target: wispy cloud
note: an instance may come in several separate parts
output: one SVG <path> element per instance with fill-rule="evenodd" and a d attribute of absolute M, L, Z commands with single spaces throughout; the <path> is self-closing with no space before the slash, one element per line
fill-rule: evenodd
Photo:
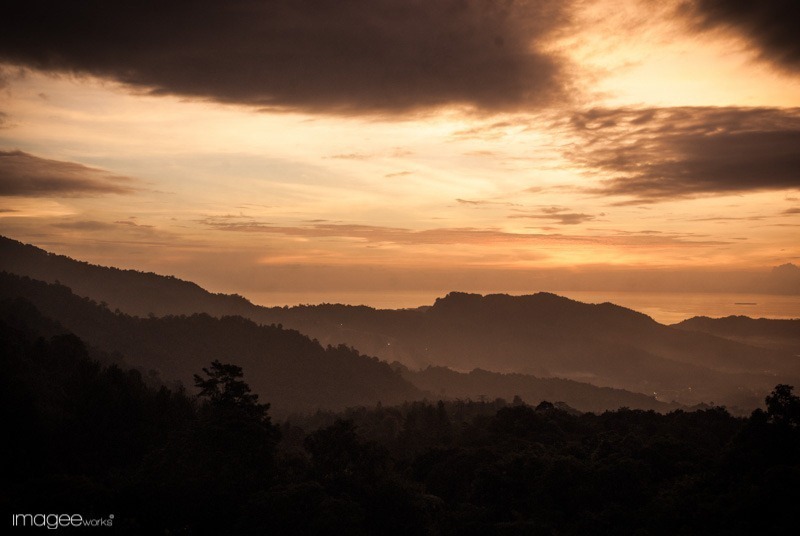
<path fill-rule="evenodd" d="M 163 232 L 159 231 L 152 225 L 147 225 L 139 224 L 132 220 L 120 220 L 109 222 L 90 220 L 74 219 L 70 220 L 55 222 L 50 225 L 56 228 L 78 231 L 95 232 L 116 232 L 130 234 L 136 234 L 144 236 L 151 236 L 155 233 L 163 234 Z"/>
<path fill-rule="evenodd" d="M 441 228 L 417 230 L 402 228 L 352 224 L 321 224 L 301 226 L 284 226 L 268 224 L 254 220 L 233 221 L 208 218 L 199 223 L 216 230 L 246 233 L 259 233 L 308 238 L 335 238 L 357 240 L 366 243 L 385 243 L 409 245 L 466 244 L 474 245 L 521 244 L 585 244 L 623 246 L 627 245 L 644 246 L 648 245 L 657 246 L 674 245 L 697 246 L 719 245 L 727 242 L 714 240 L 700 240 L 689 235 L 667 234 L 655 235 L 648 233 L 616 233 L 575 235 L 538 233 L 510 232 L 492 228 Z M 559 215 L 553 215 L 557 220 Z"/>
<path fill-rule="evenodd" d="M 443 228 L 419 230 L 369 225 L 349 224 L 319 224 L 295 227 L 264 224 L 256 221 L 242 222 L 230 222 L 206 220 L 205 224 L 217 230 L 254 233 L 265 233 L 290 236 L 314 238 L 336 238 L 353 239 L 373 243 L 389 243 L 409 245 L 430 244 L 482 244 L 502 242 L 521 242 L 533 240 L 561 240 L 561 237 L 543 235 L 510 233 L 494 229 L 466 228 Z M 572 241 L 571 237 L 565 240 Z"/>
<path fill-rule="evenodd" d="M 339 154 L 333 155 L 327 158 L 333 159 L 348 160 L 367 160 L 374 157 L 372 155 L 360 153 L 348 153 L 344 154 Z"/>
<path fill-rule="evenodd" d="M 519 204 L 507 201 L 484 200 L 478 199 L 477 200 L 457 198 L 456 202 L 461 205 L 469 206 L 478 208 L 483 207 L 497 207 L 495 206 L 510 207 L 521 206 Z"/>
<path fill-rule="evenodd" d="M 569 127 L 579 140 L 568 155 L 589 170 L 613 174 L 593 193 L 629 197 L 632 203 L 653 202 L 704 195 L 800 188 L 800 109 L 688 107 L 674 108 L 624 109 L 595 109 L 575 114 L 571 119 Z"/>
<path fill-rule="evenodd" d="M 67 216 L 48 223 L 41 222 L 40 228 L 52 236 L 70 236 L 72 240 L 77 240 L 80 244 L 90 247 L 107 247 L 114 249 L 127 245 L 137 247 L 144 247 L 155 246 L 162 247 L 171 246 L 181 250 L 181 244 L 186 244 L 185 238 L 179 241 L 177 236 L 173 231 L 153 225 L 139 223 L 133 218 L 123 220 L 107 221 L 96 219 L 84 219 L 74 216 Z M 56 234 L 49 233 L 48 229 L 56 229 Z"/>
<path fill-rule="evenodd" d="M 518 213 L 507 216 L 513 219 L 539 219 L 562 225 L 576 225 L 595 220 L 597 216 L 589 214 L 572 212 L 563 207 L 549 207 L 540 209 L 538 212 L 533 213 L 529 212 L 523 213 Z M 603 216 L 606 214 L 602 213 L 599 215 Z"/>
<path fill-rule="evenodd" d="M 45 159 L 20 151 L 0 151 L 0 196 L 18 196 L 41 197 L 61 196 L 74 197 L 110 194 L 129 194 L 134 192 L 136 181 L 128 177 L 116 175 L 101 169 L 90 167 L 79 163 Z"/>
<path fill-rule="evenodd" d="M 692 218 L 685 220 L 684 218 L 680 218 L 681 221 L 704 222 L 718 222 L 741 221 L 760 221 L 766 218 L 763 216 L 743 216 L 739 217 L 733 216 L 705 216 L 707 217 Z"/>
<path fill-rule="evenodd" d="M 117 226 L 111 223 L 91 220 L 75 220 L 77 221 L 72 221 L 53 223 L 52 227 L 63 229 L 85 231 L 95 232 L 96 231 L 100 232 L 112 230 Z"/>
<path fill-rule="evenodd" d="M 134 221 L 130 219 L 128 220 L 122 220 L 114 221 L 113 223 L 118 225 L 122 225 L 130 227 L 134 227 L 140 229 L 150 229 L 155 227 L 153 225 L 139 224 Z"/>
<path fill-rule="evenodd" d="M 413 174 L 413 172 L 407 171 L 400 171 L 402 172 L 397 172 L 386 174 L 385 173 L 384 177 L 389 178 L 393 178 L 411 175 Z"/>

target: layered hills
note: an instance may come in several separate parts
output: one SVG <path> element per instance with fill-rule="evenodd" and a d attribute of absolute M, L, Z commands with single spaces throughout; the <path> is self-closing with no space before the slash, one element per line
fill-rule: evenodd
<path fill-rule="evenodd" d="M 500 372 L 532 374 L 541 377 L 560 377 L 655 395 L 662 400 L 674 400 L 687 404 L 711 401 L 753 408 L 777 382 L 792 382 L 800 376 L 800 362 L 785 351 L 756 347 L 705 333 L 691 332 L 660 324 L 643 314 L 611 304 L 587 304 L 546 293 L 524 296 L 490 295 L 451 293 L 428 308 L 394 311 L 338 305 L 305 306 L 261 311 L 262 319 L 277 319 L 324 342 L 345 341 L 372 355 L 418 367 L 437 365 L 463 370 L 478 368 Z"/>
<path fill-rule="evenodd" d="M 32 307 L 90 345 L 150 374 L 157 374 L 162 381 L 177 380 L 191 385 L 193 375 L 214 360 L 237 364 L 245 370 L 252 388 L 272 404 L 276 415 L 321 409 L 339 410 L 354 405 L 394 404 L 424 397 L 423 393 L 405 380 L 387 364 L 344 346 L 326 348 L 296 331 L 269 325 L 258 325 L 251 320 L 230 316 L 215 318 L 205 314 L 141 318 L 113 312 L 89 299 L 76 296 L 66 287 L 2 273 L 0 277 L 0 298 L 5 298 L 5 308 L 20 311 Z"/>
<path fill-rule="evenodd" d="M 279 325 L 259 325 L 240 316 L 213 317 L 207 314 L 177 315 L 138 317 L 112 311 L 88 298 L 78 296 L 59 283 L 47 283 L 3 272 L 0 276 L 0 298 L 3 308 L 19 317 L 29 308 L 46 318 L 51 326 L 43 335 L 71 332 L 93 347 L 130 366 L 135 366 L 163 381 L 175 381 L 190 385 L 193 376 L 214 359 L 242 366 L 254 391 L 272 404 L 274 413 L 279 416 L 321 410 L 338 410 L 353 406 L 398 403 L 426 398 L 510 398 L 517 395 L 535 404 L 544 399 L 563 402 L 582 411 L 600 412 L 621 407 L 667 411 L 676 407 L 640 394 L 561 379 L 543 379 L 522 375 L 507 375 L 484 371 L 465 374 L 441 368 L 413 371 L 397 364 L 393 366 L 345 345 L 323 347 L 299 332 Z"/>
<path fill-rule="evenodd" d="M 757 406 L 776 383 L 795 383 L 800 376 L 800 362 L 784 348 L 759 347 L 712 333 L 662 325 L 643 314 L 611 304 L 585 304 L 547 293 L 519 296 L 450 293 L 429 307 L 410 310 L 378 310 L 363 306 L 331 305 L 266 308 L 254 305 L 240 296 L 212 294 L 194 284 L 171 277 L 90 265 L 3 238 L 0 242 L 0 269 L 49 282 L 59 281 L 81 296 L 86 296 L 123 313 L 142 316 L 189 315 L 201 313 L 215 317 L 238 315 L 263 326 L 280 325 L 297 331 L 335 349 L 345 345 L 382 360 L 401 363 L 407 376 L 425 371 L 415 382 L 430 393 L 463 396 L 468 385 L 472 396 L 493 395 L 495 391 L 474 383 L 484 372 L 501 377 L 509 390 L 520 375 L 527 378 L 562 379 L 642 393 L 666 402 L 675 401 L 685 404 L 708 402 L 750 408 Z M 450 375 L 475 370 L 471 377 Z M 517 391 L 505 392 L 505 397 L 521 394 Z M 448 373 L 435 372 L 445 366 Z M 155 321 L 152 317 L 137 322 Z"/>
<path fill-rule="evenodd" d="M 97 302 L 107 304 L 111 310 L 119 309 L 131 315 L 142 316 L 154 315 L 158 316 L 188 314 L 204 312 L 214 316 L 245 315 L 255 307 L 241 296 L 210 293 L 194 283 L 169 276 L 158 275 L 154 273 L 100 266 L 51 253 L 37 247 L 0 236 L 0 270 L 51 283 L 59 282 L 73 290 L 79 296 L 90 297 Z"/>
<path fill-rule="evenodd" d="M 722 318 L 711 318 L 702 316 L 688 319 L 673 326 L 683 330 L 705 333 L 757 347 L 771 349 L 793 354 L 800 359 L 800 318 L 792 319 L 778 319 L 752 318 L 744 316 L 730 316 Z"/>

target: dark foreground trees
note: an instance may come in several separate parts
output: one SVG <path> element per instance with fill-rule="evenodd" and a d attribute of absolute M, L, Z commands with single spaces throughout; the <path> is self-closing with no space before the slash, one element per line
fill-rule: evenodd
<path fill-rule="evenodd" d="M 772 422 L 792 427 L 796 427 L 800 426 L 800 397 L 796 396 L 792 393 L 793 386 L 783 384 L 779 384 L 765 400 L 767 409 L 767 413 Z"/>
<path fill-rule="evenodd" d="M 11 320 L 0 305 L 1 413 L 10 454 L 4 459 L 1 498 L 6 513 L 67 512 L 105 518 L 114 513 L 114 531 L 131 534 L 653 534 L 756 534 L 796 529 L 795 511 L 800 487 L 800 433 L 794 417 L 798 399 L 790 386 L 779 385 L 766 401 L 766 411 L 757 411 L 748 419 L 735 418 L 722 408 L 661 414 L 623 409 L 597 415 L 572 412 L 553 404 L 454 401 L 438 403 L 416 402 L 394 407 L 357 408 L 338 414 L 307 415 L 276 426 L 248 387 L 240 367 L 215 361 L 194 379 L 199 396 L 157 385 L 139 373 L 100 363 L 80 340 L 71 335 L 39 336 L 53 327 L 17 303 Z"/>
<path fill-rule="evenodd" d="M 280 434 L 267 415 L 269 404 L 261 404 L 244 381 L 242 369 L 237 366 L 213 361 L 210 368 L 203 368 L 205 378 L 195 374 L 195 384 L 199 391 L 194 418 L 169 436 L 163 445 L 146 456 L 136 476 L 134 495 L 139 502 L 149 495 L 145 506 L 137 514 L 138 524 L 149 530 L 171 529 L 216 534 L 227 533 L 241 516 L 250 498 L 272 486 L 275 480 L 275 450 Z"/>

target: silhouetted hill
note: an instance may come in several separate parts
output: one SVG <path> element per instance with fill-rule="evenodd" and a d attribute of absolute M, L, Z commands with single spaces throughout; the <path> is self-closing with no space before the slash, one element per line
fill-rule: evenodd
<path fill-rule="evenodd" d="M 445 367 L 430 367 L 416 372 L 396 364 L 403 377 L 418 387 L 442 399 L 450 399 L 493 400 L 499 398 L 509 399 L 509 393 L 513 393 L 528 403 L 535 405 L 544 400 L 551 401 L 562 401 L 569 406 L 583 412 L 601 413 L 608 410 L 624 407 L 665 412 L 679 408 L 677 404 L 666 404 L 646 395 L 605 387 L 597 387 L 570 380 L 555 378 L 538 378 L 533 376 L 515 373 L 503 374 L 480 369 L 476 369 L 468 373 L 459 373 Z"/>
<path fill-rule="evenodd" d="M 46 317 L 52 319 L 88 343 L 106 352 L 120 354 L 130 363 L 158 371 L 162 378 L 191 383 L 192 376 L 214 359 L 238 364 L 248 371 L 249 382 L 255 391 L 272 404 L 277 413 L 314 410 L 318 408 L 339 409 L 353 405 L 372 405 L 378 402 L 393 403 L 420 398 L 424 395 L 406 381 L 388 365 L 344 346 L 326 349 L 298 332 L 277 326 L 261 326 L 241 317 L 214 318 L 205 314 L 143 318 L 113 312 L 88 299 L 76 296 L 66 287 L 2 273 L 0 277 L 0 298 L 27 299 Z"/>
<path fill-rule="evenodd" d="M 242 297 L 212 294 L 191 283 L 172 278 L 132 271 L 92 266 L 7 239 L 0 239 L 0 267 L 36 278 L 59 281 L 75 289 L 76 294 L 89 297 L 130 314 L 176 315 L 204 312 L 212 316 L 241 315 L 261 324 L 281 324 L 332 346 L 347 345 L 390 362 L 399 361 L 413 369 L 436 365 L 464 372 L 477 368 L 505 373 L 521 373 L 542 377 L 559 377 L 658 396 L 661 400 L 692 404 L 711 401 L 750 408 L 756 407 L 765 394 L 778 382 L 795 383 L 800 376 L 800 363 L 790 354 L 779 349 L 757 348 L 708 334 L 661 325 L 645 315 L 608 303 L 593 306 L 546 293 L 524 296 L 488 295 L 453 293 L 436 301 L 433 306 L 414 310 L 377 310 L 363 306 L 329 305 L 266 308 L 253 305 Z"/>
<path fill-rule="evenodd" d="M 425 309 L 393 311 L 338 305 L 303 306 L 262 310 L 257 314 L 262 321 L 280 321 L 327 343 L 346 342 L 368 353 L 390 361 L 399 361 L 413 368 L 423 368 L 430 365 L 445 366 L 462 371 L 478 368 L 500 372 L 518 372 L 543 377 L 560 377 L 649 394 L 656 393 L 659 399 L 690 404 L 710 401 L 753 408 L 777 381 L 792 381 L 800 376 L 800 363 L 785 353 L 744 345 L 707 334 L 689 332 L 662 325 L 643 314 L 608 303 L 596 305 L 582 303 L 547 293 L 524 296 L 490 295 L 452 293 Z"/>
<path fill-rule="evenodd" d="M 47 335 L 72 332 L 99 349 L 116 354 L 118 361 L 159 373 L 164 379 L 188 382 L 192 375 L 214 358 L 242 365 L 254 390 L 272 403 L 277 413 L 340 408 L 346 406 L 419 399 L 430 395 L 446 398 L 477 398 L 481 395 L 511 399 L 517 394 L 536 404 L 545 398 L 564 402 L 583 411 L 602 411 L 625 407 L 665 411 L 675 408 L 644 395 L 565 380 L 541 380 L 531 376 L 495 374 L 481 371 L 465 374 L 441 368 L 435 378 L 427 371 L 416 373 L 404 368 L 397 373 L 384 363 L 344 346 L 323 348 L 296 331 L 276 326 L 260 326 L 241 317 L 224 317 L 217 319 L 205 314 L 140 318 L 112 312 L 89 299 L 76 296 L 64 285 L 46 283 L 2 272 L 0 276 L 0 298 L 5 298 L 21 320 L 34 306 L 60 323 L 48 320 Z"/>
<path fill-rule="evenodd" d="M 729 316 L 723 318 L 693 317 L 672 326 L 679 329 L 710 334 L 715 336 L 758 347 L 781 351 L 800 356 L 800 319 L 767 319 L 763 318 L 755 319 L 744 316 Z"/>
<path fill-rule="evenodd" d="M 626 409 L 599 414 L 581 413 L 559 403 L 542 402 L 534 407 L 519 400 L 413 402 L 400 405 L 352 408 L 343 413 L 319 412 L 274 425 L 270 414 L 250 394 L 240 369 L 216 363 L 202 373 L 203 395 L 195 398 L 182 390 L 150 385 L 140 373 L 93 360 L 85 342 L 71 333 L 47 337 L 44 331 L 60 329 L 28 304 L 0 299 L 0 416 L 5 428 L 0 502 L 17 530 L 41 532 L 69 526 L 61 517 L 122 534 L 553 534 L 568 535 L 633 534 L 792 534 L 797 525 L 794 512 L 800 488 L 800 400 L 788 385 L 778 385 L 749 419 L 737 418 L 721 407 L 667 413 Z M 23 512 L 82 512 L 77 516 Z"/>
<path fill-rule="evenodd" d="M 153 273 L 99 266 L 48 252 L 39 248 L 0 236 L 0 270 L 50 283 L 59 282 L 73 290 L 77 295 L 89 297 L 98 302 L 105 302 L 111 310 L 119 309 L 128 314 L 139 316 L 154 314 L 158 316 L 205 312 L 214 316 L 235 315 L 246 315 L 255 307 L 242 296 L 210 293 L 193 283 L 170 276 L 157 275 Z"/>

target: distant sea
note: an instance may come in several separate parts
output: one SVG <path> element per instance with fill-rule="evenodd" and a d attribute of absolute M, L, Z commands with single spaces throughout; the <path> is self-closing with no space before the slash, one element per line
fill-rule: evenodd
<path fill-rule="evenodd" d="M 686 293 L 615 291 L 547 291 L 586 303 L 598 303 L 609 302 L 641 312 L 664 324 L 672 324 L 696 316 L 723 317 L 733 315 L 741 315 L 757 318 L 800 318 L 800 295 L 742 294 L 712 293 Z M 447 292 L 425 291 L 340 291 L 336 292 L 274 292 L 249 294 L 245 296 L 258 305 L 271 306 L 330 303 L 339 303 L 355 305 L 365 305 L 380 309 L 401 309 L 432 305 L 437 297 L 443 297 Z M 512 295 L 532 294 L 537 291 L 469 291 L 481 294 L 504 293 Z"/>

